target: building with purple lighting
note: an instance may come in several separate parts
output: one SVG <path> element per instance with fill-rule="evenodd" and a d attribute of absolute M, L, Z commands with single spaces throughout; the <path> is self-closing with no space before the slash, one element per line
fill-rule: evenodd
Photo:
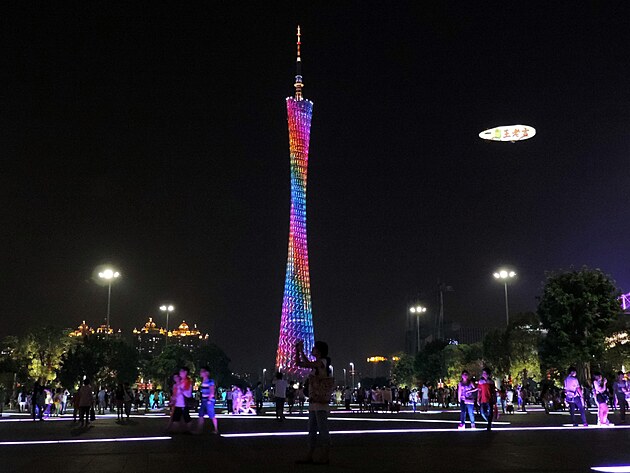
<path fill-rule="evenodd" d="M 306 221 L 306 201 L 307 173 L 310 131 L 313 103 L 302 96 L 301 54 L 300 50 L 301 42 L 300 29 L 298 25 L 297 36 L 297 73 L 295 77 L 295 96 L 286 98 L 290 152 L 291 200 L 288 253 L 279 340 L 276 359 L 276 369 L 291 376 L 300 377 L 305 374 L 305 370 L 296 368 L 295 345 L 301 339 L 304 343 L 305 351 L 309 354 L 314 342 L 314 335 L 308 257 Z"/>

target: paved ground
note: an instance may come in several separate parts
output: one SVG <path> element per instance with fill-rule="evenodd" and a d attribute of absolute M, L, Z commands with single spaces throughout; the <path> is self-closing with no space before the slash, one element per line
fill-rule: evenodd
<path fill-rule="evenodd" d="M 126 424 L 117 424 L 115 417 L 101 417 L 89 429 L 81 429 L 67 419 L 33 422 L 22 416 L 6 413 L 0 420 L 0 472 L 69 472 L 203 471 L 240 472 L 247 470 L 267 471 L 398 472 L 461 470 L 468 472 L 484 471 L 541 472 L 588 472 L 593 466 L 630 465 L 630 424 L 605 428 L 568 426 L 569 415 L 561 413 L 549 415 L 536 411 L 502 417 L 491 434 L 482 429 L 457 431 L 458 412 L 444 412 L 385 414 L 363 414 L 339 411 L 331 414 L 330 426 L 333 433 L 332 457 L 330 466 L 294 465 L 304 452 L 306 419 L 295 414 L 280 424 L 271 414 L 264 416 L 219 416 L 222 437 L 207 434 L 196 436 L 186 435 L 164 436 L 167 417 L 156 415 L 136 415 Z M 589 421 L 595 422 L 595 414 L 589 414 Z M 613 422 L 617 420 L 617 415 L 610 415 Z"/>

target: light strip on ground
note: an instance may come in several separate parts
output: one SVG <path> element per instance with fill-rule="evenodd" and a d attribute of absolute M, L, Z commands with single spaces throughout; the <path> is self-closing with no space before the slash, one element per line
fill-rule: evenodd
<path fill-rule="evenodd" d="M 617 466 L 591 467 L 591 470 L 599 472 L 610 473 L 630 473 L 630 465 L 625 465 L 621 466 Z"/>
<path fill-rule="evenodd" d="M 165 436 L 158 437 L 137 437 L 115 438 L 78 439 L 54 440 L 42 440 L 20 441 L 1 441 L 0 446 L 31 445 L 60 444 L 96 443 L 119 442 L 153 441 L 166 440 L 171 440 L 171 437 Z"/>
<path fill-rule="evenodd" d="M 445 428 L 429 429 L 417 429 L 379 429 L 357 430 L 330 431 L 330 435 L 351 435 L 374 434 L 387 434 L 426 433 L 465 432 L 486 432 L 486 428 L 469 429 L 471 428 L 461 429 Z M 245 437 L 249 438 L 260 437 L 304 436 L 306 436 L 308 432 L 259 432 L 243 433 L 221 434 L 225 438 L 238 438 Z M 512 432 L 535 431 L 588 430 L 588 428 L 578 428 L 559 426 L 543 426 L 533 427 L 504 427 L 493 429 L 493 432 L 499 432 L 508 431 Z M 606 428 L 610 429 L 623 428 L 628 429 L 630 426 L 613 426 Z"/>
<path fill-rule="evenodd" d="M 461 423 L 457 420 L 450 420 L 428 419 L 412 419 L 402 418 L 398 419 L 386 418 L 354 418 L 332 417 L 328 419 L 331 421 L 352 421 L 381 422 L 396 422 L 427 423 L 447 423 L 458 424 Z M 493 425 L 509 425 L 509 422 L 497 421 L 493 421 Z M 487 423 L 480 418 L 478 423 L 484 425 Z M 287 419 L 291 419 L 289 416 Z"/>

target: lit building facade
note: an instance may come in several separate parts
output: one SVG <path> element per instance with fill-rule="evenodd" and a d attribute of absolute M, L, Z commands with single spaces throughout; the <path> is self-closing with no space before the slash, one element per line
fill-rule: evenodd
<path fill-rule="evenodd" d="M 177 329 L 168 332 L 168 344 L 176 344 L 185 348 L 191 352 L 209 340 L 209 334 L 203 334 L 198 330 L 196 325 L 191 329 L 185 321 L 182 322 Z"/>
<path fill-rule="evenodd" d="M 151 356 L 159 354 L 162 350 L 165 344 L 166 338 L 166 330 L 160 327 L 158 328 L 152 318 L 150 316 L 149 319 L 141 329 L 133 329 L 134 344 L 139 354 Z"/>
<path fill-rule="evenodd" d="M 77 329 L 69 333 L 70 338 L 80 338 L 91 335 L 95 333 L 95 330 L 88 325 L 85 320 L 83 320 L 81 325 L 78 326 Z"/>
<path fill-rule="evenodd" d="M 286 99 L 289 136 L 291 189 L 290 223 L 288 253 L 279 339 L 276 360 L 276 369 L 290 375 L 299 377 L 306 374 L 306 370 L 296 368 L 295 344 L 302 339 L 307 354 L 309 354 L 314 342 L 307 242 L 306 213 L 306 199 L 308 159 L 311 121 L 313 108 L 313 103 L 302 96 L 303 85 L 301 71 L 300 38 L 300 30 L 298 26 L 297 41 L 297 74 L 294 79 L 295 95 Z"/>

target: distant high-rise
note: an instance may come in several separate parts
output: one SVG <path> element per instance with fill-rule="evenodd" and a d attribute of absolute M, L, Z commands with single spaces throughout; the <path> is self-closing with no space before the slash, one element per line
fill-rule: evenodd
<path fill-rule="evenodd" d="M 299 340 L 303 340 L 305 349 L 309 355 L 314 343 L 307 242 L 306 217 L 306 197 L 309 142 L 313 103 L 302 96 L 301 54 L 300 49 L 301 44 L 300 27 L 297 28 L 297 73 L 295 77 L 295 96 L 286 98 L 288 123 L 290 152 L 291 202 L 288 256 L 279 340 L 275 367 L 280 371 L 295 376 L 305 375 L 305 370 L 297 368 L 295 364 L 295 345 Z"/>

